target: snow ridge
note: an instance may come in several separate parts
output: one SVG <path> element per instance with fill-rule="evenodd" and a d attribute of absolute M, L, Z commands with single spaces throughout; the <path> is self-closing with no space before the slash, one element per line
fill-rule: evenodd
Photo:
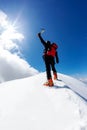
<path fill-rule="evenodd" d="M 39 74 L 31 77 L 18 80 L 11 81 L 0 84 L 0 130 L 51 130 L 87 130 L 87 102 L 80 97 L 82 96 L 77 95 L 76 92 L 83 96 L 87 100 L 87 96 L 85 92 L 87 88 L 84 84 L 73 78 L 62 74 L 58 74 L 59 80 L 60 81 L 53 81 L 55 82 L 55 86 L 51 88 L 52 87 L 44 87 L 43 84 L 46 80 L 46 78 L 45 73 L 41 73 Z M 82 88 L 84 89 L 82 92 Z"/>

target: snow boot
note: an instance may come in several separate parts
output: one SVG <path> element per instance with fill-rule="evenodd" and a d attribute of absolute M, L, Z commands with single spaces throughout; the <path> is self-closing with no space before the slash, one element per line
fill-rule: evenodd
<path fill-rule="evenodd" d="M 45 84 L 44 82 L 44 86 L 49 86 L 50 87 L 54 86 L 54 84 L 52 78 L 50 78 Z"/>
<path fill-rule="evenodd" d="M 57 80 L 58 79 L 56 71 L 54 74 L 53 72 L 54 78 L 54 80 Z"/>

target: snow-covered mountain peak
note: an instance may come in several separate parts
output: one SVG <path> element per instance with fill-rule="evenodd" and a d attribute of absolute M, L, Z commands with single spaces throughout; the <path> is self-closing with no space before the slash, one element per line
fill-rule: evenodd
<path fill-rule="evenodd" d="M 11 81 L 0 84 L 0 130 L 50 130 L 87 130 L 87 87 L 84 83 L 69 76 L 64 75 L 62 74 L 58 74 L 59 79 L 58 81 L 54 81 L 55 86 L 53 87 L 46 87 L 42 85 L 46 81 L 46 77 L 45 73 L 41 73 L 39 74 L 28 78 Z"/>

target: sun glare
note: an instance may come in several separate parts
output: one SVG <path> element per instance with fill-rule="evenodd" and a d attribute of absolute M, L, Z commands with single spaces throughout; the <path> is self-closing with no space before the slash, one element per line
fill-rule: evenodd
<path fill-rule="evenodd" d="M 13 29 L 10 29 L 8 28 L 4 30 L 1 36 L 3 40 L 4 39 L 11 39 L 11 35 L 13 34 Z"/>
<path fill-rule="evenodd" d="M 2 33 L 1 37 L 3 37 L 1 38 L 6 40 L 7 38 L 7 40 L 11 40 L 15 38 L 15 35 L 16 31 L 14 26 L 10 25 L 8 25 Z"/>
<path fill-rule="evenodd" d="M 13 24 L 8 24 L 4 29 L 0 37 L 3 41 L 16 40 L 21 41 L 23 38 L 24 40 L 24 38 L 23 34 L 18 32 L 17 27 Z"/>
<path fill-rule="evenodd" d="M 20 50 L 20 44 L 24 43 L 21 41 L 24 39 L 24 35 L 18 30 L 20 30 L 20 26 L 18 26 L 22 24 L 18 23 L 19 21 L 19 16 L 18 18 L 19 14 L 13 22 L 12 21 L 11 19 L 10 21 L 8 17 L 4 12 L 0 11 L 0 47 L 6 50 L 12 51 L 10 50 L 17 50 L 15 51 Z"/>
<path fill-rule="evenodd" d="M 24 39 L 24 35 L 20 32 L 19 31 L 18 26 L 16 26 L 17 22 L 14 21 L 13 23 L 10 22 L 6 19 L 3 20 L 6 21 L 6 24 L 2 26 L 0 23 L 0 26 L 2 30 L 0 32 L 0 41 L 1 45 L 4 49 L 11 50 L 13 48 L 17 48 L 15 49 L 19 48 L 20 44 L 18 44 L 19 42 L 22 43 L 21 41 Z"/>

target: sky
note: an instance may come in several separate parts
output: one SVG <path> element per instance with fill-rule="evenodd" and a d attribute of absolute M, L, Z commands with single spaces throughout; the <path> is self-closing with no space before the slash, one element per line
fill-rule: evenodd
<path fill-rule="evenodd" d="M 12 32 L 7 35 L 7 33 L 4 38 L 6 39 L 6 35 L 8 36 L 9 34 L 9 39 L 11 40 L 7 45 L 7 41 L 5 40 L 3 49 L 5 50 L 3 51 L 8 51 L 11 55 L 15 55 L 13 54 L 16 53 L 16 56 L 22 59 L 28 65 L 33 68 L 36 72 L 36 70 L 41 71 L 39 72 L 45 71 L 45 67 L 43 59 L 42 60 L 43 47 L 40 42 L 39 38 L 37 37 L 37 33 L 41 31 L 41 28 L 45 28 L 45 32 L 42 35 L 44 39 L 45 40 L 49 40 L 58 44 L 58 48 L 59 60 L 60 60 L 59 64 L 56 64 L 57 71 L 61 73 L 77 76 L 84 75 L 82 76 L 87 76 L 87 24 L 87 1 L 85 0 L 43 0 L 45 1 L 37 0 L 38 1 L 30 0 L 12 0 L 14 1 L 8 0 L 0 0 L 0 9 L 1 11 L 4 15 L 4 24 L 3 21 L 3 17 L 0 21 L 0 27 L 1 25 L 0 32 L 1 37 L 2 35 L 4 30 L 6 30 L 7 23 L 9 23 L 13 26 L 15 27 L 15 36 L 11 36 Z M 2 40 L 1 42 L 1 47 L 2 45 Z"/>

